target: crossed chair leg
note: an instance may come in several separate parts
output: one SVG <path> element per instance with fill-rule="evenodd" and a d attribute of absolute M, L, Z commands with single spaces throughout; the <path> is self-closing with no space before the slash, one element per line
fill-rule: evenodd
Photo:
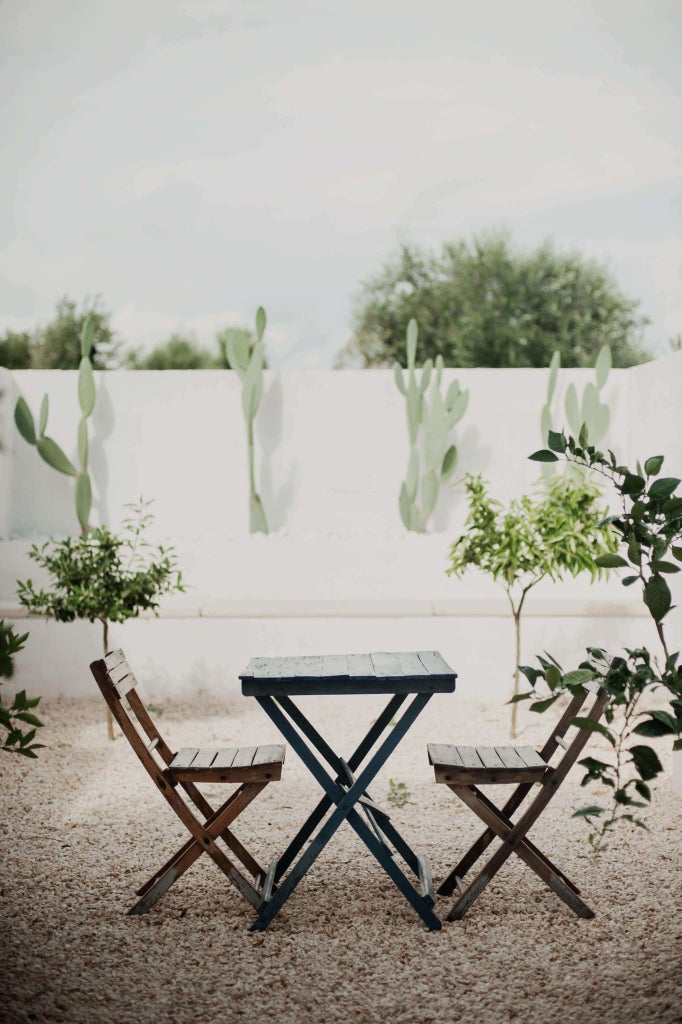
<path fill-rule="evenodd" d="M 460 894 L 447 916 L 449 921 L 462 919 L 470 907 L 513 852 L 525 863 L 581 918 L 593 918 L 595 913 L 579 898 L 579 890 L 561 870 L 527 838 L 526 834 L 538 816 L 541 808 L 534 810 L 536 800 L 515 824 L 505 812 L 511 801 L 503 809 L 499 808 L 474 785 L 448 784 L 450 788 L 488 827 L 440 885 L 437 893 L 449 896 L 456 888 Z M 465 889 L 460 882 L 483 854 L 495 837 L 502 840 L 501 845 L 472 882 Z"/>
<path fill-rule="evenodd" d="M 187 805 L 179 801 L 174 808 L 192 836 L 136 893 L 141 899 L 127 912 L 132 915 L 146 914 L 156 902 L 185 871 L 205 852 L 252 905 L 257 909 L 261 900 L 260 892 L 236 867 L 217 844 L 216 840 L 221 839 L 254 878 L 257 886 L 261 886 L 265 876 L 264 870 L 233 834 L 229 827 L 237 817 L 265 787 L 268 783 L 242 783 L 218 809 L 214 810 L 196 787 L 190 783 L 181 783 L 194 803 L 205 817 L 203 824 L 193 816 Z"/>

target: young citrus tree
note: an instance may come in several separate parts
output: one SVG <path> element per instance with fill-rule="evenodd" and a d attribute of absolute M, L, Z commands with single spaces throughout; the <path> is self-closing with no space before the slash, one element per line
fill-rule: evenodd
<path fill-rule="evenodd" d="M 603 572 L 595 560 L 615 550 L 618 540 L 609 525 L 598 525 L 607 514 L 599 490 L 593 484 L 557 477 L 533 496 L 527 495 L 512 500 L 507 507 L 489 495 L 483 477 L 469 474 L 465 479 L 469 508 L 464 531 L 451 547 L 448 574 L 460 577 L 471 566 L 488 575 L 502 586 L 508 598 L 515 626 L 514 696 L 519 692 L 522 611 L 528 592 L 545 577 L 555 581 L 587 571 L 593 580 Z M 511 736 L 516 737 L 517 708 L 515 703 L 512 707 Z"/>
<path fill-rule="evenodd" d="M 148 511 L 149 503 L 141 500 L 129 506 L 130 514 L 124 521 L 121 535 L 116 535 L 105 526 L 93 528 L 79 537 L 47 542 L 41 546 L 33 545 L 28 556 L 50 574 L 51 586 L 37 591 L 30 579 L 17 585 L 20 602 L 30 613 L 66 622 L 82 619 L 103 624 L 103 654 L 109 653 L 109 623 L 121 623 L 145 610 L 156 611 L 162 595 L 185 591 L 173 549 L 159 545 L 154 548 L 144 536 L 154 517 Z M 113 723 L 109 711 L 107 717 L 109 738 L 113 738 Z"/>

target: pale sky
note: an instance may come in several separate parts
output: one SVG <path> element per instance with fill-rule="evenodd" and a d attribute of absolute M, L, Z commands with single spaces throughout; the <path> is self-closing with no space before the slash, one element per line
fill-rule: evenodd
<path fill-rule="evenodd" d="M 639 299 L 652 322 L 646 339 L 653 352 L 666 352 L 669 337 L 682 331 L 682 6 L 678 0 L 419 0 L 99 0 L 0 0 L 0 127 L 3 143 L 0 177 L 0 329 L 32 327 L 50 318 L 59 296 L 101 295 L 122 341 L 147 348 L 181 329 L 212 348 L 214 332 L 229 323 L 250 323 L 259 303 L 268 311 L 267 347 L 270 366 L 292 369 L 327 368 L 350 335 L 352 302 L 361 281 L 376 271 L 401 238 L 431 247 L 487 228 L 507 227 L 521 248 L 546 240 L 608 263 L 626 294 Z"/>

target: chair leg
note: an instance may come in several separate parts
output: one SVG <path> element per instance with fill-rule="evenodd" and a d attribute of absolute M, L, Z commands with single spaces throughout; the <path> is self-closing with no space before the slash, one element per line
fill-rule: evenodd
<path fill-rule="evenodd" d="M 198 858 L 205 851 L 246 899 L 257 909 L 260 901 L 259 892 L 244 877 L 214 842 L 219 837 L 252 800 L 259 794 L 267 783 L 243 784 L 203 825 L 193 818 L 191 825 L 187 823 L 193 836 L 142 888 L 142 897 L 127 913 L 134 915 L 144 915 L 170 887 Z"/>
<path fill-rule="evenodd" d="M 578 896 L 575 887 L 548 867 L 547 860 L 543 855 L 538 855 L 525 838 L 525 834 L 537 816 L 531 813 L 532 807 L 511 829 L 500 815 L 499 811 L 473 786 L 450 786 L 453 792 L 477 814 L 496 834 L 502 841 L 501 845 L 474 880 L 454 904 L 447 917 L 448 921 L 461 919 L 512 853 L 516 853 L 579 917 L 592 918 L 595 914 Z"/>
<path fill-rule="evenodd" d="M 437 891 L 441 895 L 451 895 L 457 885 L 457 879 L 463 878 L 483 854 L 493 841 L 495 837 L 495 833 L 491 828 L 487 828 L 480 836 L 449 874 L 441 883 Z M 502 813 L 510 817 L 514 814 L 532 788 L 533 783 L 521 783 L 514 790 L 502 808 Z"/>

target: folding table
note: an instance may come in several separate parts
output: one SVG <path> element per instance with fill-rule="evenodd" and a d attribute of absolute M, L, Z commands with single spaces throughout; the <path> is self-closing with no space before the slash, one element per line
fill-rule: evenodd
<path fill-rule="evenodd" d="M 259 914 L 251 930 L 262 931 L 267 927 L 344 820 L 349 823 L 429 929 L 438 930 L 442 924 L 432 909 L 435 902 L 430 867 L 425 855 L 414 852 L 392 823 L 388 814 L 371 799 L 368 790 L 373 780 L 435 693 L 454 692 L 456 675 L 437 650 L 403 653 L 386 653 L 253 659 L 241 675 L 243 695 L 254 697 L 317 781 L 324 794 L 282 855 L 270 864 L 262 887 Z M 344 696 L 387 694 L 390 700 L 347 760 L 335 751 L 291 698 L 311 695 Z M 397 864 L 392 846 L 418 880 L 418 889 Z"/>

